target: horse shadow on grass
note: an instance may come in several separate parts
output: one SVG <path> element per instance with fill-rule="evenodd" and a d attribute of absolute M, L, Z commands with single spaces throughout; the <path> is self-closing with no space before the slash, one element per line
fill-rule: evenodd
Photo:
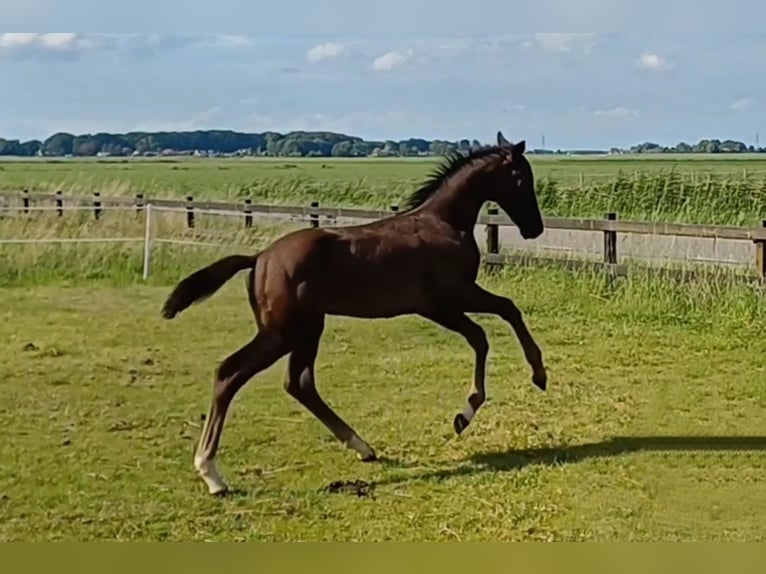
<path fill-rule="evenodd" d="M 412 474 L 408 474 L 387 478 L 377 482 L 378 486 L 425 480 L 442 480 L 455 477 L 468 476 L 489 472 L 506 472 L 520 470 L 528 466 L 552 466 L 579 463 L 590 459 L 611 458 L 639 452 L 672 453 L 698 453 L 702 452 L 715 453 L 760 452 L 766 454 L 766 436 L 616 436 L 603 441 L 567 446 L 480 452 L 463 459 L 464 464 Z"/>

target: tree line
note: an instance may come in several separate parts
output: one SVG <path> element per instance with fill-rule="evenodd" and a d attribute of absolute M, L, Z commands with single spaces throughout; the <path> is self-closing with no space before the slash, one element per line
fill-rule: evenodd
<path fill-rule="evenodd" d="M 728 139 L 722 141 L 718 139 L 703 139 L 695 144 L 689 144 L 685 142 L 681 142 L 674 146 L 662 146 L 656 143 L 647 142 L 631 147 L 629 151 L 632 153 L 763 153 L 766 148 L 746 144 L 740 141 Z"/>
<path fill-rule="evenodd" d="M 131 132 L 122 134 L 102 133 L 77 135 L 61 132 L 54 134 L 43 141 L 36 140 L 24 141 L 0 138 L 0 156 L 44 157 L 93 156 L 176 156 L 181 155 L 216 156 L 331 157 L 407 156 L 439 156 L 452 151 L 468 151 L 483 145 L 476 140 L 461 139 L 453 141 L 412 138 L 404 140 L 368 140 L 340 133 L 317 131 L 295 131 L 284 134 L 275 132 L 247 133 L 225 130 L 200 130 L 180 132 Z M 705 139 L 695 144 L 680 143 L 669 147 L 650 142 L 646 142 L 627 149 L 612 148 L 609 153 L 723 153 L 764 152 L 766 149 L 731 140 Z M 549 150 L 535 149 L 536 153 L 560 154 L 567 153 L 584 153 L 577 150 Z M 585 150 L 589 153 L 607 153 L 607 150 Z"/>
<path fill-rule="evenodd" d="M 131 156 L 186 155 L 216 156 L 221 155 L 254 155 L 290 157 L 343 157 L 441 155 L 452 150 L 469 150 L 482 145 L 477 141 L 464 139 L 456 142 L 415 138 L 397 141 L 391 140 L 372 141 L 339 133 L 296 131 L 283 134 L 274 132 L 246 133 L 224 130 L 202 130 L 183 132 L 133 132 L 122 134 L 101 133 L 80 135 L 59 132 L 42 141 L 37 140 L 25 141 L 0 139 L 0 156 Z"/>

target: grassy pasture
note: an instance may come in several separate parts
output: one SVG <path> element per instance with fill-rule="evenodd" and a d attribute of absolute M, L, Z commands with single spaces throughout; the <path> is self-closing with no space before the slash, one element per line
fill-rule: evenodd
<path fill-rule="evenodd" d="M 766 343 L 762 336 L 766 313 L 764 293 L 723 279 L 707 283 L 681 284 L 651 280 L 636 272 L 612 289 L 597 275 L 546 268 L 512 268 L 480 279 L 483 286 L 515 298 L 543 350 L 549 372 L 549 392 L 534 389 L 515 336 L 499 318 L 478 317 L 489 337 L 488 402 L 461 439 L 451 436 L 451 420 L 464 404 L 472 371 L 472 352 L 459 337 L 414 317 L 377 321 L 330 318 L 316 368 L 320 392 L 385 459 L 379 464 L 363 465 L 281 389 L 284 360 L 249 383 L 234 402 L 219 454 L 220 469 L 236 493 L 222 500 L 209 497 L 190 464 L 217 363 L 251 337 L 254 328 L 240 276 L 231 281 L 219 294 L 168 323 L 158 313 L 172 283 L 217 256 L 260 246 L 289 227 L 260 224 L 247 231 L 201 216 L 197 232 L 225 247 L 155 246 L 152 279 L 140 284 L 142 243 L 71 245 L 3 245 L 0 254 L 0 423 L 12 436 L 0 448 L 0 540 L 766 540 L 766 492 L 761 484 L 766 468 L 766 440 L 762 424 L 766 407 Z M 143 236 L 143 216 L 108 211 L 97 224 L 90 213 L 0 219 L 0 238 Z M 332 195 L 332 174 L 350 170 L 335 182 L 361 190 L 358 162 L 276 162 L 250 165 L 252 169 L 272 167 L 278 178 L 297 169 Z M 220 194 L 212 184 L 225 162 L 186 162 L 159 187 L 165 195 L 183 195 L 182 182 Z M 374 190 L 386 189 L 399 173 L 392 166 L 428 171 L 415 161 L 373 163 L 379 178 L 367 180 Z M 160 236 L 193 239 L 178 214 L 157 217 Z M 371 497 L 325 490 L 335 480 L 363 480 L 375 486 Z M 114 192 L 131 193 L 137 179 L 168 168 L 136 162 L 132 175 L 123 179 Z M 65 173 L 95 176 L 103 165 L 77 161 Z M 11 171 L 31 182 L 18 163 L 2 164 L 2 186 Z"/>
<path fill-rule="evenodd" d="M 317 369 L 320 392 L 386 458 L 381 464 L 363 465 L 281 389 L 284 360 L 249 383 L 234 402 L 220 453 L 221 471 L 238 492 L 223 500 L 209 498 L 190 464 L 216 363 L 250 337 L 254 329 L 241 279 L 232 280 L 219 294 L 168 323 L 158 316 L 171 282 L 229 249 L 162 247 L 156 257 L 156 272 L 148 286 L 133 282 L 140 264 L 140 247 L 83 246 L 56 260 L 51 247 L 16 246 L 15 279 L 0 289 L 0 423 L 14 435 L 0 446 L 0 540 L 765 540 L 766 495 L 761 483 L 766 466 L 766 437 L 760 436 L 766 403 L 766 344 L 761 336 L 766 308 L 762 295 L 744 286 L 658 284 L 635 276 L 611 292 L 598 276 L 551 269 L 513 269 L 481 279 L 482 285 L 515 298 L 544 351 L 550 377 L 548 393 L 535 389 L 513 333 L 498 318 L 480 317 L 492 344 L 488 372 L 489 401 L 461 439 L 451 436 L 451 419 L 464 403 L 472 370 L 472 352 L 459 337 L 413 317 L 376 322 L 332 317 L 328 323 Z M 336 480 L 363 480 L 375 486 L 371 497 L 325 491 Z M 77 276 L 88 265 L 98 265 L 98 274 Z"/>
<path fill-rule="evenodd" d="M 180 197 L 191 195 L 199 199 L 243 199 L 247 197 L 260 202 L 305 204 L 315 199 L 324 205 L 361 206 L 383 208 L 402 202 L 434 167 L 436 159 L 275 159 L 207 160 L 183 159 L 155 160 L 33 160 L 0 162 L 0 190 L 61 190 L 65 193 L 91 193 L 99 190 L 103 196 L 143 193 L 149 196 Z M 624 218 L 734 224 L 754 224 L 766 217 L 766 159 L 760 155 L 693 155 L 661 157 L 631 156 L 597 157 L 562 157 L 530 156 L 537 176 L 541 204 L 547 215 L 601 217 L 607 211 L 616 211 Z"/>
<path fill-rule="evenodd" d="M 3 291 L 3 388 L 0 421 L 17 436 L 0 449 L 5 468 L 0 481 L 3 510 L 0 538 L 7 540 L 77 539 L 448 540 L 592 540 L 763 540 L 766 502 L 760 482 L 766 468 L 765 439 L 758 440 L 753 451 L 740 436 L 758 434 L 766 402 L 763 387 L 765 349 L 755 330 L 701 329 L 620 320 L 619 304 L 590 318 L 588 293 L 543 302 L 531 296 L 535 279 L 550 285 L 556 278 L 538 274 L 493 285 L 518 297 L 551 365 L 551 390 L 544 395 L 533 388 L 513 337 L 499 321 L 484 318 L 493 346 L 489 371 L 491 399 L 464 438 L 448 440 L 451 416 L 462 406 L 471 369 L 471 354 L 459 339 L 416 319 L 370 322 L 336 319 L 329 323 L 318 370 L 321 391 L 388 460 L 369 467 L 358 462 L 281 390 L 282 362 L 253 381 L 236 400 L 221 452 L 221 466 L 238 493 L 225 500 L 209 500 L 191 469 L 191 455 L 209 395 L 210 376 L 215 363 L 247 338 L 252 328 L 239 281 L 177 322 L 161 323 L 156 312 L 166 288 L 41 288 Z M 374 499 L 322 491 L 333 480 L 361 480 L 376 484 Z M 671 446 L 656 445 L 662 436 L 688 437 Z M 709 450 L 713 434 L 729 437 Z M 562 322 L 559 312 L 568 306 L 571 314 Z"/>

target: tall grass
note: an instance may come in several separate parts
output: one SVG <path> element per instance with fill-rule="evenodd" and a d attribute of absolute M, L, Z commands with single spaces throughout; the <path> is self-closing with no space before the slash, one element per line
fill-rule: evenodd
<path fill-rule="evenodd" d="M 526 312 L 550 312 L 553 305 L 558 313 L 580 316 L 582 321 L 609 317 L 618 330 L 620 324 L 673 325 L 703 329 L 728 325 L 734 333 L 742 325 L 762 324 L 766 317 L 766 295 L 761 287 L 743 283 L 732 274 L 724 273 L 704 279 L 680 281 L 658 278 L 646 268 L 636 265 L 630 267 L 630 277 L 613 280 L 598 271 L 575 271 L 538 263 L 531 266 L 511 266 L 482 275 L 481 282 L 522 301 Z M 0 236 L 30 239 L 92 237 L 128 237 L 137 239 L 134 243 L 48 244 L 0 245 L 0 287 L 20 287 L 47 284 L 67 285 L 84 284 L 128 285 L 142 283 L 144 216 L 131 211 L 106 211 L 97 223 L 90 212 L 70 213 L 60 218 L 50 213 L 0 219 Z M 292 223 L 259 221 L 251 228 L 245 228 L 241 220 L 213 215 L 198 214 L 194 229 L 186 229 L 184 213 L 155 213 L 152 235 L 154 239 L 149 284 L 166 286 L 173 283 L 197 268 L 227 254 L 254 252 L 288 230 L 306 226 L 301 222 Z M 159 241 L 168 239 L 216 243 L 208 246 L 168 244 Z"/>
<path fill-rule="evenodd" d="M 585 217 L 600 217 L 607 212 L 615 212 L 624 218 L 652 221 L 663 221 L 739 225 L 754 225 L 766 218 L 766 178 L 732 178 L 715 174 L 639 173 L 628 175 L 620 174 L 609 182 L 587 182 L 581 186 L 562 185 L 552 179 L 545 179 L 538 183 L 538 193 L 542 208 L 547 215 Z"/>
<path fill-rule="evenodd" d="M 62 218 L 51 212 L 34 212 L 0 220 L 0 237 L 31 241 L 23 244 L 0 244 L 0 286 L 12 286 L 57 283 L 79 283 L 97 280 L 113 284 L 128 284 L 141 280 L 144 261 L 145 214 L 129 210 L 106 210 L 97 222 L 90 211 L 68 212 Z M 216 215 L 196 215 L 195 228 L 187 229 L 184 213 L 155 211 L 152 215 L 151 282 L 162 284 L 175 281 L 193 267 L 207 263 L 213 258 L 232 253 L 252 252 L 287 231 L 302 224 L 277 223 L 259 219 L 251 228 L 245 228 L 242 219 Z M 123 238 L 126 242 L 48 243 L 34 241 L 57 239 L 101 239 Z M 167 242 L 178 241 L 204 243 L 209 245 L 186 245 Z"/>
<path fill-rule="evenodd" d="M 198 177 L 190 179 L 188 173 L 175 179 L 162 172 L 160 177 L 152 172 L 137 172 L 122 179 L 101 179 L 87 170 L 67 183 L 55 180 L 38 182 L 32 189 L 50 191 L 61 189 L 66 194 L 89 194 L 98 190 L 103 197 L 142 194 L 148 197 L 168 197 L 241 201 L 247 198 L 263 203 L 307 205 L 314 200 L 325 206 L 363 207 L 383 209 L 402 204 L 423 179 L 417 164 L 401 172 L 396 166 L 378 166 L 372 176 L 358 168 L 324 169 L 314 164 L 297 169 L 277 169 L 278 163 L 268 169 L 263 167 L 255 174 L 241 170 L 220 181 L 212 166 L 206 171 L 196 167 L 188 171 Z M 583 184 L 566 178 L 542 177 L 537 180 L 537 190 L 542 210 L 548 216 L 573 217 L 603 217 L 606 212 L 617 212 L 622 219 L 736 225 L 759 225 L 766 217 L 766 175 L 758 173 L 750 176 L 709 173 L 680 172 L 672 171 L 619 173 L 610 178 L 584 179 Z"/>

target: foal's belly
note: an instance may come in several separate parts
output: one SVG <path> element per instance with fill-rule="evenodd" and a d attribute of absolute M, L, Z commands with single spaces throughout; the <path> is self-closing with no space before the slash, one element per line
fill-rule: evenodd
<path fill-rule="evenodd" d="M 311 302 L 312 306 L 323 313 L 364 318 L 383 318 L 412 313 L 422 308 L 425 302 L 425 295 L 422 283 L 418 278 L 403 274 L 394 276 L 366 277 L 327 277 L 315 285 L 307 283 L 305 292 L 307 300 Z"/>

